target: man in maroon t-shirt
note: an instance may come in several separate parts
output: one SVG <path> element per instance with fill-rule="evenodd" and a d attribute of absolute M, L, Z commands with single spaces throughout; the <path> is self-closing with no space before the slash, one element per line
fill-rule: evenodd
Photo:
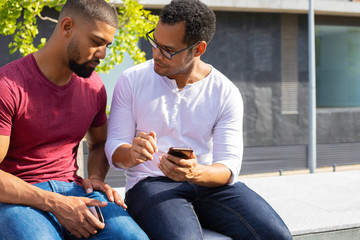
<path fill-rule="evenodd" d="M 8 64 L 0 69 L 0 224 L 0 239 L 64 239 L 86 237 L 96 234 L 96 239 L 108 239 L 115 235 L 120 239 L 148 239 L 146 235 L 129 216 L 124 209 L 126 206 L 118 193 L 103 182 L 109 168 L 104 151 L 107 127 L 106 104 L 106 93 L 102 81 L 93 70 L 106 53 L 106 47 L 112 42 L 118 23 L 116 12 L 103 0 L 68 0 L 60 14 L 59 20 L 51 37 L 44 47 L 37 52 Z M 89 178 L 84 180 L 76 174 L 77 168 L 76 157 L 79 143 L 86 134 L 89 149 L 88 160 Z M 95 217 L 87 207 L 98 205 L 102 209 L 104 222 Z"/>

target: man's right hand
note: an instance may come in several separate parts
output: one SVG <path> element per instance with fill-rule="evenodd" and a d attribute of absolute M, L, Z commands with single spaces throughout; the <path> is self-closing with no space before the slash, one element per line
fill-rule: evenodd
<path fill-rule="evenodd" d="M 135 163 L 135 165 L 142 163 L 148 160 L 153 160 L 153 154 L 158 151 L 158 149 L 156 143 L 156 136 L 155 132 L 151 131 L 149 134 L 142 132 L 138 133 L 138 134 L 133 140 L 133 141 L 132 145 L 130 149 L 130 154 L 132 159 Z"/>
<path fill-rule="evenodd" d="M 61 225 L 74 235 L 79 238 L 83 237 L 87 238 L 97 233 L 99 229 L 103 229 L 105 226 L 105 224 L 101 222 L 92 214 L 88 208 L 88 206 L 93 206 L 98 205 L 99 207 L 103 207 L 107 205 L 107 202 L 102 202 L 98 200 L 84 197 L 60 196 L 56 201 L 51 204 L 52 206 L 50 212 L 54 215 Z"/>
<path fill-rule="evenodd" d="M 143 132 L 139 132 L 133 140 L 133 144 L 123 144 L 115 150 L 112 156 L 112 161 L 115 166 L 125 169 L 131 168 L 148 160 L 153 160 L 153 154 L 158 151 L 156 143 L 156 133 L 152 131 L 148 134 Z"/>

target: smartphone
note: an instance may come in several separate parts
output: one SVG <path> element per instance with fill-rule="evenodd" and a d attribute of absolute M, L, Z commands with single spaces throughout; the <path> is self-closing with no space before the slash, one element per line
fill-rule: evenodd
<path fill-rule="evenodd" d="M 104 219 L 99 206 L 90 206 L 89 209 L 92 213 L 94 216 L 98 218 L 100 222 L 104 223 Z"/>
<path fill-rule="evenodd" d="M 174 147 L 170 147 L 168 151 L 168 154 L 185 159 L 189 159 L 191 156 L 193 152 L 193 149 L 189 148 L 182 148 Z"/>

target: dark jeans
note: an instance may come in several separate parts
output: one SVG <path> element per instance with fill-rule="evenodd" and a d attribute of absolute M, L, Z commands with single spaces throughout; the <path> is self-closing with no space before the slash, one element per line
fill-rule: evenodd
<path fill-rule="evenodd" d="M 152 239 L 163 239 L 168 240 L 172 239 L 193 240 L 203 239 L 202 227 L 218 232 L 231 237 L 233 239 L 266 239 L 273 240 L 292 239 L 292 236 L 284 222 L 267 202 L 243 183 L 239 182 L 231 186 L 226 186 L 214 188 L 203 187 L 189 182 L 177 182 L 165 177 L 150 177 L 141 181 L 126 193 L 126 203 L 128 206 L 128 212 L 133 218 L 148 235 Z"/>
<path fill-rule="evenodd" d="M 43 212 L 37 209 L 25 206 L 0 203 L 0 240 L 62 240 L 60 239 L 73 240 L 78 239 L 61 226 L 55 217 L 50 212 Z M 146 235 L 126 212 L 123 208 L 110 201 L 106 207 L 101 208 L 105 223 L 105 228 L 94 235 L 86 239 L 97 240 L 109 240 L 118 239 L 145 240 L 149 238 Z M 87 194 L 82 187 L 75 183 L 71 183 L 56 181 L 50 181 L 34 185 L 45 190 L 50 191 L 69 196 L 86 197 L 97 199 L 101 201 L 108 201 L 106 195 L 97 191 Z"/>

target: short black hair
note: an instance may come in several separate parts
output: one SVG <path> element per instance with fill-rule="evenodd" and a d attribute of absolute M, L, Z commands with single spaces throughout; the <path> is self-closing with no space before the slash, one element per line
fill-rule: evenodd
<path fill-rule="evenodd" d="M 60 13 L 60 18 L 65 16 L 76 17 L 81 17 L 89 21 L 97 20 L 103 22 L 112 26 L 116 28 L 118 27 L 118 17 L 116 11 L 108 3 L 103 0 L 67 0 L 62 9 Z"/>
<path fill-rule="evenodd" d="M 209 43 L 213 36 L 215 32 L 216 22 L 216 17 L 214 12 L 205 4 L 198 0 L 173 0 L 170 4 L 166 5 L 162 10 L 160 14 L 160 21 L 163 23 L 172 25 L 176 23 L 184 21 L 185 25 L 185 34 L 183 42 L 189 45 L 193 44 L 199 41 L 204 41 Z"/>

